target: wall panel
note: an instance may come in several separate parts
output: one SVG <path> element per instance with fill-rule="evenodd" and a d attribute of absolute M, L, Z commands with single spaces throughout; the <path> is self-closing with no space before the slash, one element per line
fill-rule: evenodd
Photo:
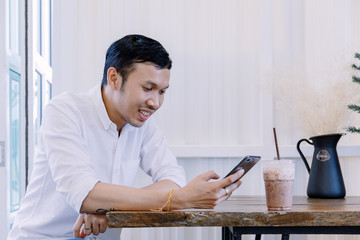
<path fill-rule="evenodd" d="M 159 40 L 169 52 L 174 62 L 171 74 L 170 88 L 167 92 L 164 105 L 154 117 L 172 149 L 185 169 L 189 181 L 200 173 L 213 169 L 222 176 L 238 161 L 236 157 L 248 154 L 260 154 L 266 160 L 275 157 L 272 127 L 277 127 L 281 156 L 297 159 L 295 194 L 305 195 L 308 175 L 294 147 L 299 138 L 308 137 L 294 116 L 293 102 L 281 102 L 282 96 L 277 93 L 277 86 L 284 80 L 287 92 L 302 85 L 307 80 L 301 77 L 280 79 L 276 73 L 286 74 L 291 73 L 313 74 L 323 73 L 332 68 L 333 62 L 350 60 L 341 57 L 351 56 L 355 50 L 360 51 L 360 3 L 356 0 L 333 0 L 303 1 L 229 0 L 225 1 L 201 0 L 170 1 L 164 0 L 145 1 L 139 0 L 88 0 L 79 1 L 63 0 L 54 2 L 57 7 L 55 11 L 54 92 L 59 93 L 67 90 L 84 91 L 100 81 L 102 75 L 105 52 L 110 43 L 128 33 L 140 33 Z M 122 239 L 219 239 L 220 228 L 176 228 L 172 229 L 126 229 Z M 340 142 L 339 153 L 349 195 L 359 195 L 354 183 L 359 182 L 355 172 L 359 170 L 360 136 L 347 134 Z M 264 194 L 259 166 L 246 176 L 243 186 L 235 193 L 239 195 Z M 150 183 L 150 178 L 139 173 L 137 187 Z M 320 239 L 314 236 L 295 236 L 291 239 Z M 312 153 L 312 146 L 303 148 L 309 158 Z M 314 85 L 326 84 L 327 78 L 323 77 L 321 81 L 314 81 Z M 359 239 L 355 237 L 325 237 L 332 239 Z M 291 108 L 282 108 L 287 104 Z"/>

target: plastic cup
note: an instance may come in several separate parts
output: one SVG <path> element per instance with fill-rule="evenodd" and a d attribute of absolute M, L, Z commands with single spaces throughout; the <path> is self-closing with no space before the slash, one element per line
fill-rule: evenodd
<path fill-rule="evenodd" d="M 292 206 L 293 194 L 293 183 L 295 175 L 295 164 L 294 160 L 270 160 L 266 161 L 262 161 L 262 167 L 263 175 L 265 186 L 266 198 L 267 206 L 269 211 L 280 211 L 291 210 Z"/>

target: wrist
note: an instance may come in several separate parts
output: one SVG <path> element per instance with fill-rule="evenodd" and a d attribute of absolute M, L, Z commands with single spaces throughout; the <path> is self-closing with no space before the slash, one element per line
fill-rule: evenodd
<path fill-rule="evenodd" d="M 186 199 L 186 195 L 184 194 L 184 190 L 181 188 L 177 189 L 176 189 L 174 193 L 173 192 L 171 207 L 172 210 L 176 210 L 189 208 L 188 203 L 187 205 L 188 201 Z"/>

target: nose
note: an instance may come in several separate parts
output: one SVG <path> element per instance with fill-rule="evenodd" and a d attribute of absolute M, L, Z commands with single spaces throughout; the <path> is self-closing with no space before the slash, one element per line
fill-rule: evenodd
<path fill-rule="evenodd" d="M 161 97 L 156 94 L 152 95 L 147 101 L 147 105 L 153 109 L 153 110 L 157 110 L 161 105 L 162 104 Z"/>

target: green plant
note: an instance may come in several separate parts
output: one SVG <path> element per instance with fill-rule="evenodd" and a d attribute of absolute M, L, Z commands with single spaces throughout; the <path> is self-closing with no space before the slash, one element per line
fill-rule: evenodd
<path fill-rule="evenodd" d="M 349 109 L 358 113 L 360 113 L 360 106 L 356 104 L 350 104 L 346 107 Z M 360 133 L 360 128 L 357 128 L 353 126 L 351 126 L 347 128 L 347 131 L 353 133 Z M 359 84 L 360 84 L 360 77 L 353 75 L 352 78 L 352 82 Z M 355 70 L 356 70 L 360 71 L 360 66 L 356 65 L 357 64 L 352 64 L 352 68 Z M 355 53 L 355 58 L 359 59 L 360 61 L 360 55 L 359 53 Z"/>

